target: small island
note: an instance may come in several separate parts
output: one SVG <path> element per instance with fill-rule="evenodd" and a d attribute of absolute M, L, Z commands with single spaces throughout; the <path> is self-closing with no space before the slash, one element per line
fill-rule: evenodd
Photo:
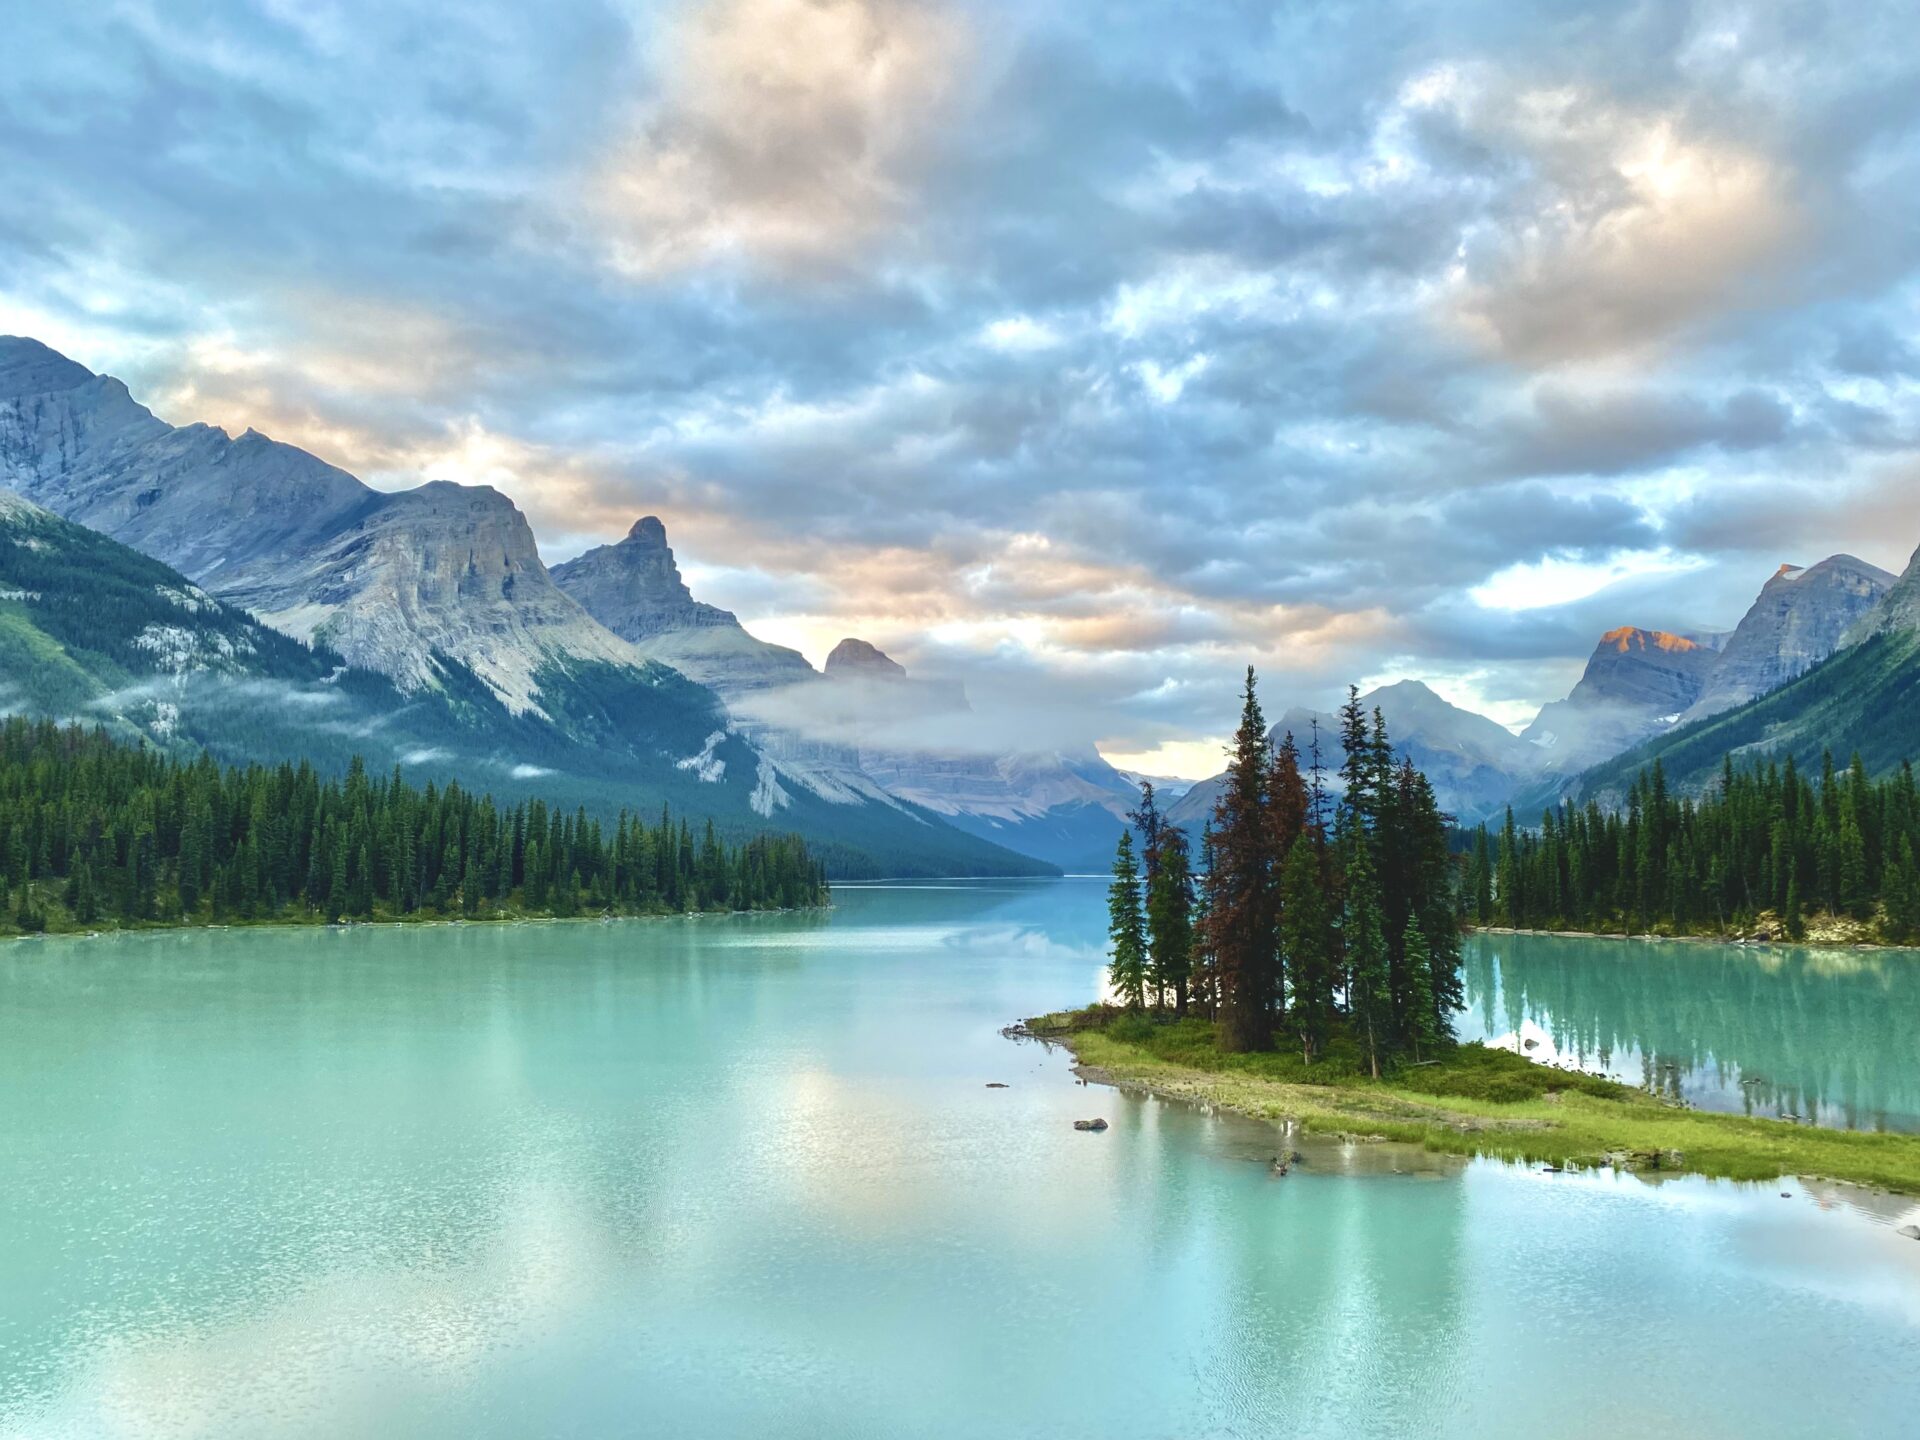
<path fill-rule="evenodd" d="M 1394 755 L 1381 714 L 1365 715 L 1354 691 L 1341 715 L 1339 799 L 1329 798 L 1316 733 L 1303 760 L 1292 736 L 1269 742 L 1250 669 L 1226 779 L 1201 841 L 1204 861 L 1195 874 L 1184 834 L 1160 818 L 1149 785 L 1133 821 L 1144 843 L 1121 837 L 1109 897 L 1112 1003 L 1030 1019 L 1014 1032 L 1071 1049 L 1082 1077 L 1353 1139 L 1408 1142 L 1436 1151 L 1570 1167 L 1687 1171 L 1746 1181 L 1801 1174 L 1920 1194 L 1920 1136 L 1828 1130 L 1779 1120 L 1702 1112 L 1603 1077 L 1534 1063 L 1521 1053 L 1456 1042 L 1451 1017 L 1460 1008 L 1460 929 L 1519 884 L 1517 862 L 1490 873 L 1470 856 L 1463 870 L 1448 844 L 1447 823 L 1419 769 Z M 1735 804 L 1780 779 L 1734 786 Z M 1897 780 L 1884 794 L 1895 801 L 1905 792 Z"/>

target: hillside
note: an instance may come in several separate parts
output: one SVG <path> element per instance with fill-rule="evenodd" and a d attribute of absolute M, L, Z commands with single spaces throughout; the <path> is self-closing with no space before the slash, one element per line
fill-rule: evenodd
<path fill-rule="evenodd" d="M 1920 631 L 1899 631 L 1877 635 L 1843 651 L 1773 693 L 1629 751 L 1581 775 L 1571 792 L 1575 798 L 1599 798 L 1603 804 L 1623 797 L 1635 776 L 1658 759 L 1675 789 L 1697 794 L 1715 779 L 1729 754 L 1737 765 L 1793 757 L 1801 766 L 1817 766 L 1823 751 L 1831 750 L 1843 763 L 1857 751 L 1873 775 L 1881 775 L 1920 755 Z"/>
<path fill-rule="evenodd" d="M 140 739 L 180 753 L 201 748 L 230 764 L 306 757 L 327 773 L 343 771 L 352 758 L 509 797 L 542 796 L 601 815 L 671 805 L 678 813 L 713 818 L 724 835 L 738 839 L 765 829 L 776 808 L 780 827 L 804 831 L 835 875 L 1049 873 L 1049 867 L 954 829 L 909 805 L 836 807 L 803 790 L 787 794 L 765 758 L 730 731 L 714 694 L 663 665 L 624 666 L 570 659 L 564 685 L 535 671 L 546 695 L 566 701 L 555 717 L 509 710 L 488 686 L 450 656 L 434 654 L 437 685 L 408 697 L 385 675 L 351 666 L 329 648 L 303 644 L 211 595 L 157 560 L 0 490 L 0 711 L 99 723 L 121 739 Z"/>

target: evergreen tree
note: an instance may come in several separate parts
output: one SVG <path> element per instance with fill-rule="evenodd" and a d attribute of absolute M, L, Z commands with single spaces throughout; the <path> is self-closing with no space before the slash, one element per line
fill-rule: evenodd
<path fill-rule="evenodd" d="M 1147 936 L 1150 955 L 1150 980 L 1157 997 L 1171 996 L 1176 1015 L 1186 1015 L 1193 962 L 1195 894 L 1186 834 L 1174 825 L 1160 828 L 1155 845 L 1155 863 L 1149 867 L 1146 895 Z"/>
<path fill-rule="evenodd" d="M 1335 1015 L 1334 937 L 1315 835 L 1306 832 L 1295 840 L 1282 872 L 1280 942 L 1291 983 L 1291 1019 L 1305 1060 L 1310 1064 L 1325 1048 Z"/>
<path fill-rule="evenodd" d="M 1407 924 L 1403 944 L 1408 981 L 1408 1016 L 1407 1033 L 1413 1055 L 1417 1060 L 1423 1053 L 1430 1055 L 1444 1042 L 1452 1038 L 1451 1032 L 1442 1028 L 1438 999 L 1435 994 L 1433 955 L 1418 921 L 1410 918 Z"/>
<path fill-rule="evenodd" d="M 651 913 L 679 908 L 680 895 L 717 908 L 786 908 L 821 903 L 826 893 L 821 871 L 796 837 L 760 835 L 732 848 L 710 832 L 695 851 L 686 825 L 664 815 L 658 833 L 623 814 L 614 833 L 628 836 L 624 847 L 584 812 L 568 821 L 538 801 L 506 811 L 455 784 L 416 791 L 397 774 L 375 784 L 357 762 L 340 781 L 326 781 L 307 765 L 223 769 L 204 758 L 185 763 L 90 732 L 14 718 L 0 727 L 0 930 L 103 923 L 131 925 L 188 920 L 398 917 L 416 913 Z M 663 870 L 623 862 L 633 845 L 669 859 Z M 513 855 L 528 842 L 535 861 L 517 878 Z"/>
<path fill-rule="evenodd" d="M 1212 863 L 1209 876 L 1206 945 L 1221 1028 L 1221 1045 L 1230 1052 L 1269 1049 L 1273 1032 L 1274 978 L 1276 946 L 1272 861 L 1266 806 L 1268 790 L 1268 748 L 1253 668 L 1247 668 L 1241 718 L 1229 751 L 1229 763 L 1212 821 Z"/>
<path fill-rule="evenodd" d="M 1123 830 L 1118 841 L 1109 892 L 1110 988 L 1131 1008 L 1144 1006 L 1148 979 L 1148 960 L 1142 916 L 1142 895 L 1131 830 Z"/>
<path fill-rule="evenodd" d="M 1391 1043 L 1393 1021 L 1389 948 L 1386 940 L 1384 910 L 1368 847 L 1359 833 L 1350 831 L 1346 838 L 1347 863 L 1345 905 L 1341 928 L 1348 974 L 1348 1006 L 1358 1036 L 1364 1044 L 1373 1076 L 1379 1078 L 1382 1058 Z"/>

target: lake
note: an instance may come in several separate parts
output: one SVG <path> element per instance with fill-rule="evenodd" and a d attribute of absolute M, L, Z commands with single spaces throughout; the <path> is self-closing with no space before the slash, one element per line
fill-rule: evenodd
<path fill-rule="evenodd" d="M 1272 1128 L 1076 1083 L 1062 1055 L 1000 1037 L 1006 1022 L 1091 998 L 1103 967 L 1104 887 L 1068 881 L 840 888 L 831 914 L 491 927 L 170 933 L 0 947 L 0 1436 L 1159 1437 L 1677 1433 L 1695 1436 L 1910 1435 L 1920 1406 L 1920 1245 L 1894 1233 L 1920 1206 L 1834 1187 L 1565 1174 L 1320 1142 L 1288 1178 L 1271 1177 Z M 1870 1123 L 1913 1122 L 1920 1011 L 1908 955 L 1861 956 L 1859 968 L 1793 953 L 1486 936 L 1470 945 L 1468 1030 L 1669 1083 L 1699 1103 L 1746 1104 L 1754 1071 L 1771 1087 L 1756 1103 Z M 1084 1135 L 1071 1121 L 1098 1115 L 1113 1129 Z"/>

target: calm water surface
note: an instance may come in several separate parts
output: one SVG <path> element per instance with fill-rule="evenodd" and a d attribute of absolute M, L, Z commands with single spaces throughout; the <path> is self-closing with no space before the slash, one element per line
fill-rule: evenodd
<path fill-rule="evenodd" d="M 1457 1027 L 1463 1037 L 1523 1050 L 1538 1060 L 1604 1073 L 1710 1110 L 1761 1115 L 1843 1128 L 1920 1132 L 1920 953 L 1710 945 L 1687 942 L 1524 936 L 1476 936 L 1469 940 L 1463 964 L 1469 1004 Z"/>
<path fill-rule="evenodd" d="M 1120 1437 L 1675 1433 L 1702 1436 L 1911 1435 L 1920 1405 L 1920 1245 L 1894 1235 L 1909 1206 L 1847 1191 L 1562 1174 L 1312 1145 L 1306 1169 L 1270 1179 L 1271 1129 L 1075 1084 L 1062 1058 L 999 1038 L 1002 1023 L 1091 996 L 1102 964 L 1103 896 L 1098 884 L 1038 882 L 842 890 L 833 915 L 492 928 L 164 935 L 0 948 L 0 1436 Z M 1772 1084 L 1860 1116 L 1914 1114 L 1916 996 L 1898 957 L 1877 957 L 1872 985 L 1805 959 L 1500 942 L 1471 956 L 1476 1026 L 1674 1063 L 1694 1077 L 1763 1066 Z M 1072 1119 L 1099 1114 L 1113 1130 L 1077 1135 Z"/>

